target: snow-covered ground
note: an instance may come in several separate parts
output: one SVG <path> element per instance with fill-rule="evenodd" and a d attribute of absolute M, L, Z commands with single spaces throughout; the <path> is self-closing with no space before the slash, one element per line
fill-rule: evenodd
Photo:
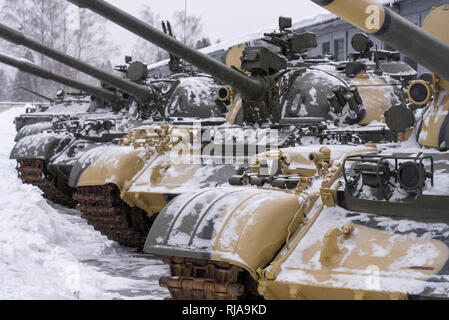
<path fill-rule="evenodd" d="M 158 286 L 158 280 L 161 275 L 168 274 L 168 268 L 156 257 L 138 253 L 108 240 L 86 223 L 79 215 L 77 211 L 66 209 L 49 203 L 43 199 L 38 188 L 28 185 L 23 185 L 17 176 L 14 161 L 9 160 L 9 155 L 14 143 L 15 129 L 13 123 L 13 118 L 24 112 L 24 108 L 14 108 L 0 113 L 0 295 L 0 299 L 161 299 L 168 296 L 168 292 Z"/>

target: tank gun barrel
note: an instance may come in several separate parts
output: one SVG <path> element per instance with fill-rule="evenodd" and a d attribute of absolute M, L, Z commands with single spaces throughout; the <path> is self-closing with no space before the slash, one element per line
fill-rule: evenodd
<path fill-rule="evenodd" d="M 140 37 L 182 59 L 206 73 L 232 87 L 247 99 L 255 101 L 260 100 L 264 97 L 266 89 L 266 84 L 264 80 L 260 78 L 249 77 L 242 73 L 221 63 L 206 55 L 185 45 L 179 41 L 125 12 L 102 0 L 67 0 L 70 2 L 82 8 L 87 8 L 93 11 L 107 19 L 119 25 Z"/>
<path fill-rule="evenodd" d="M 311 0 L 314 2 L 366 32 L 370 34 L 419 63 L 431 71 L 437 74 L 445 80 L 449 82 L 449 44 L 441 40 L 389 9 L 380 4 L 375 0 Z"/>
<path fill-rule="evenodd" d="M 112 85 L 137 98 L 142 101 L 146 101 L 152 98 L 153 92 L 151 89 L 145 86 L 137 84 L 104 71 L 56 50 L 46 46 L 32 39 L 26 37 L 21 33 L 5 25 L 0 23 L 0 36 L 6 40 L 15 44 L 24 46 L 30 49 L 40 53 L 64 64 L 89 75 L 105 83 Z"/>
<path fill-rule="evenodd" d="M 55 100 L 48 97 L 44 95 L 38 93 L 30 89 L 23 87 L 20 87 L 16 89 L 20 89 L 23 90 L 31 94 L 41 98 L 50 102 L 51 103 L 53 103 Z"/>
<path fill-rule="evenodd" d="M 59 83 L 88 93 L 96 96 L 113 103 L 121 103 L 121 99 L 115 94 L 105 89 L 85 84 L 63 76 L 55 74 L 40 67 L 24 59 L 20 59 L 7 55 L 0 53 L 0 62 L 16 68 L 22 71 L 45 79 L 52 80 Z"/>

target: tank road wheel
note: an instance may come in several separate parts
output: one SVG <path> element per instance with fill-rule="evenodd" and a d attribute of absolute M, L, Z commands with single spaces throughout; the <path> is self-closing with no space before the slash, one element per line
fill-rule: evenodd
<path fill-rule="evenodd" d="M 168 289 L 172 297 L 166 298 L 172 300 L 246 300 L 263 299 L 257 292 L 257 282 L 251 278 L 247 271 L 240 267 L 223 262 L 175 257 L 163 257 L 164 264 L 170 264 L 171 277 L 162 277 L 159 282 L 160 286 Z"/>
<path fill-rule="evenodd" d="M 72 197 L 74 189 L 68 186 L 64 179 L 60 177 L 56 177 L 47 171 L 43 160 L 35 159 L 18 159 L 16 168 L 18 173 L 18 176 L 24 184 L 30 184 L 39 188 L 44 192 L 43 197 L 55 203 L 63 205 L 72 208 L 76 206 L 76 202 Z"/>
<path fill-rule="evenodd" d="M 125 203 L 120 197 L 120 190 L 114 185 L 107 185 L 105 186 L 95 186 L 79 187 L 74 195 L 74 199 L 79 203 L 77 209 L 82 213 L 82 217 L 86 219 L 89 224 L 109 239 L 130 247 L 141 249 L 143 248 L 147 235 L 156 216 L 149 218 L 145 211 L 138 208 L 132 208 Z"/>

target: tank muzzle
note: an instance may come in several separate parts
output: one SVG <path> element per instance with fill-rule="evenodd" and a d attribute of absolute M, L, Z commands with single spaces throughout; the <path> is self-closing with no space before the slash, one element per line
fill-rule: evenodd
<path fill-rule="evenodd" d="M 404 132 L 409 129 L 413 127 L 415 122 L 415 116 L 412 110 L 403 103 L 399 104 L 391 107 L 384 113 L 385 121 L 388 127 L 392 130 L 396 132 Z"/>
<path fill-rule="evenodd" d="M 230 88 L 226 86 L 221 86 L 217 91 L 218 99 L 221 101 L 226 102 L 230 100 L 231 100 L 232 93 Z"/>

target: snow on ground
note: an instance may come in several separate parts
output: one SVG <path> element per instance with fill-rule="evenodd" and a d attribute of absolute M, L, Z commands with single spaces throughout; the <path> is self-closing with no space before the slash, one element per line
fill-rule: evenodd
<path fill-rule="evenodd" d="M 15 129 L 13 123 L 13 118 L 24 112 L 24 108 L 14 108 L 0 113 L 0 198 L 0 299 L 161 299 L 169 294 L 158 285 L 158 279 L 161 275 L 168 274 L 168 268 L 158 259 L 152 256 L 137 253 L 108 240 L 86 223 L 76 211 L 63 208 L 49 203 L 43 199 L 38 188 L 28 185 L 23 185 L 17 176 L 14 161 L 9 160 L 9 153 L 14 143 Z"/>

